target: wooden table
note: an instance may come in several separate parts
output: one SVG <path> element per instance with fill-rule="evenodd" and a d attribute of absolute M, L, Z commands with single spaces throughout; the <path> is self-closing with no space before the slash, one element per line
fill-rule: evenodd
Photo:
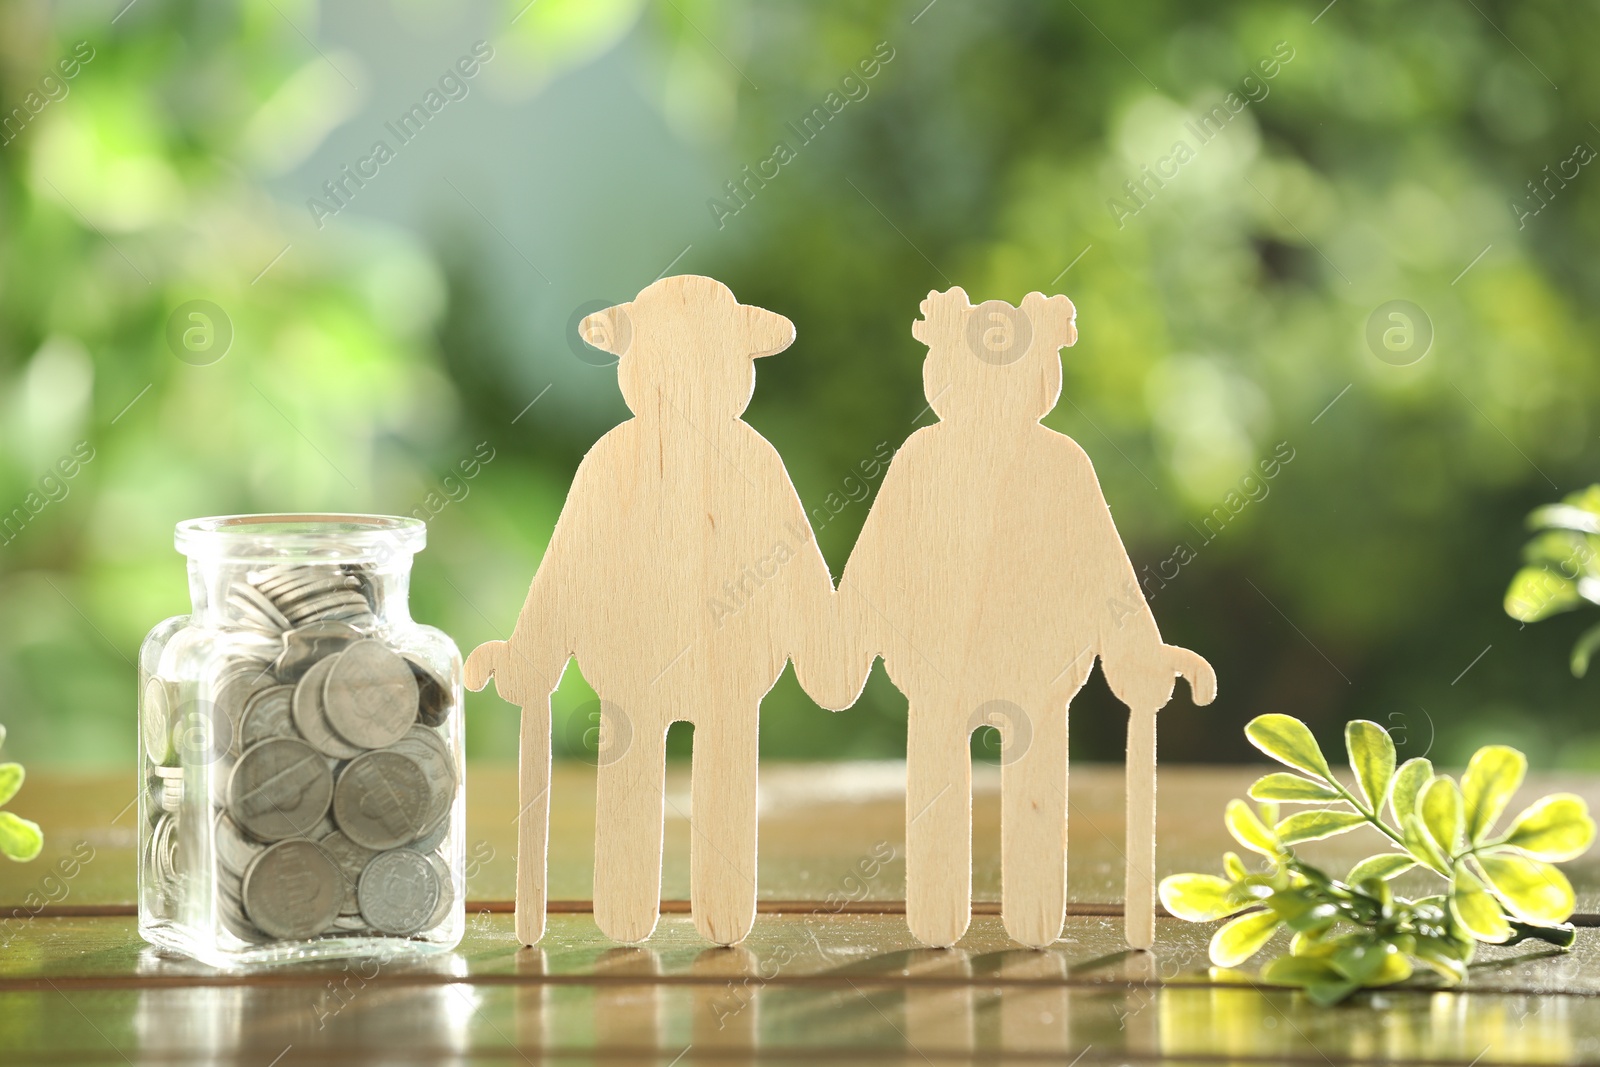
<path fill-rule="evenodd" d="M 969 934 L 954 951 L 921 950 L 903 922 L 903 764 L 862 763 L 762 768 L 761 912 L 750 940 L 733 950 L 700 942 L 687 915 L 688 768 L 675 766 L 669 777 L 665 917 L 646 947 L 617 947 L 601 937 L 589 913 L 594 797 L 592 768 L 559 766 L 554 780 L 551 929 L 538 949 L 519 949 L 511 933 L 515 777 L 506 767 L 474 766 L 469 776 L 470 921 L 457 952 L 406 966 L 351 961 L 228 973 L 156 954 L 135 931 L 133 778 L 34 776 L 11 807 L 45 825 L 46 853 L 29 865 L 0 864 L 0 1064 L 175 1063 L 517 1062 L 588 1060 L 649 1063 L 825 1062 L 1280 1063 L 1409 1062 L 1477 1064 L 1600 1061 L 1600 952 L 1595 931 L 1584 930 L 1572 955 L 1489 949 L 1463 990 L 1399 989 L 1364 995 L 1340 1009 L 1316 1009 L 1296 993 L 1209 970 L 1204 949 L 1213 928 L 1160 918 L 1154 954 L 1128 954 L 1121 943 L 1121 769 L 1076 766 L 1070 791 L 1071 913 L 1063 939 L 1048 952 L 1021 951 L 1004 937 L 998 916 L 998 775 L 991 766 L 976 769 L 974 888 L 980 902 Z M 1240 794 L 1259 769 L 1166 769 L 1161 778 L 1159 869 L 1214 871 L 1228 842 L 1219 817 L 1225 800 Z M 1600 860 L 1571 865 L 1584 925 L 1600 924 Z M 1541 779 L 1526 794 L 1573 788 L 1600 808 L 1600 779 Z M 1323 844 L 1319 855 L 1335 867 L 1369 848 L 1361 833 Z"/>

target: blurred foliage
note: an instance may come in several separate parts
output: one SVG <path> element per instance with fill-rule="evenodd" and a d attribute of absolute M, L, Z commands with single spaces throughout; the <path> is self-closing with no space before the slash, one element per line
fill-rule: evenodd
<path fill-rule="evenodd" d="M 1528 526 L 1541 532 L 1522 549 L 1525 565 L 1515 574 L 1505 596 L 1505 611 L 1513 618 L 1528 624 L 1586 605 L 1600 604 L 1600 511 L 1600 484 L 1567 496 L 1561 503 L 1540 507 L 1529 515 Z M 1586 675 L 1595 652 L 1600 649 L 1600 623 L 1588 627 L 1578 638 L 1571 651 L 1571 673 L 1580 679 Z"/>
<path fill-rule="evenodd" d="M 1577 631 L 1564 620 L 1520 630 L 1497 608 L 1524 512 L 1595 475 L 1600 372 L 1592 330 L 1600 197 L 1575 145 L 1593 143 L 1600 19 L 1546 0 L 1312 5 L 1250 0 L 1213 5 L 776 3 L 507 0 L 481 18 L 498 50 L 491 74 L 535 104 L 618 48 L 655 58 L 631 71 L 635 87 L 719 182 L 767 173 L 781 139 L 793 156 L 736 197 L 713 184 L 682 264 L 797 322 L 795 348 L 763 365 L 749 419 L 783 454 L 837 574 L 868 508 L 861 464 L 929 420 L 910 323 L 927 291 L 961 283 L 975 299 L 1064 291 L 1078 304 L 1081 341 L 1065 353 L 1066 390 L 1048 421 L 1089 451 L 1168 640 L 1204 652 L 1221 675 L 1221 700 L 1201 713 L 1177 703 L 1163 719 L 1162 751 L 1192 759 L 1240 759 L 1250 750 L 1218 722 L 1281 707 L 1330 738 L 1359 712 L 1394 730 L 1403 755 L 1460 762 L 1491 732 L 1550 764 L 1600 766 L 1593 683 L 1558 670 Z M 187 603 L 170 527 L 190 515 L 319 508 L 413 513 L 486 438 L 497 454 L 465 498 L 438 509 L 414 577 L 413 612 L 470 644 L 508 629 L 579 456 L 623 411 L 605 370 L 590 377 L 599 404 L 559 403 L 503 432 L 529 398 L 506 382 L 544 381 L 575 366 L 568 337 L 515 338 L 508 306 L 541 298 L 506 292 L 479 255 L 505 239 L 487 214 L 448 228 L 364 220 L 361 202 L 309 242 L 301 203 L 268 193 L 274 154 L 303 154 L 349 114 L 343 56 L 320 38 L 312 0 L 141 1 L 131 8 L 13 4 L 0 9 L 0 118 L 23 106 L 23 127 L 0 135 L 0 518 L 23 507 L 26 523 L 0 542 L 0 683 L 18 752 L 37 762 L 119 763 L 135 747 L 133 659 L 143 632 Z M 763 707 L 763 751 L 785 757 L 887 756 L 904 751 L 904 703 L 878 671 L 859 707 L 833 717 L 807 702 L 788 673 Z M 194 367 L 167 348 L 168 317 L 194 298 L 226 308 L 235 338 L 226 359 Z M 571 218 L 589 242 L 625 245 L 605 197 L 652 182 L 652 159 L 640 159 L 587 201 L 542 208 Z M 1074 755 L 1118 759 L 1123 713 L 1096 681 L 1074 709 Z M 1367 343 L 1369 316 L 1399 298 L 1420 307 L 1429 346 L 1410 362 Z M 509 756 L 516 726 L 492 696 L 470 701 L 472 754 Z M 583 752 L 593 700 L 572 671 L 558 698 L 558 751 Z M 605 126 L 608 116 L 568 94 L 570 126 Z M 830 116 L 815 137 L 794 132 L 819 107 Z M 426 5 L 398 1 L 383 10 L 411 19 Z M 57 63 L 91 50 L 70 79 Z M 664 262 L 630 267 L 643 286 Z"/>

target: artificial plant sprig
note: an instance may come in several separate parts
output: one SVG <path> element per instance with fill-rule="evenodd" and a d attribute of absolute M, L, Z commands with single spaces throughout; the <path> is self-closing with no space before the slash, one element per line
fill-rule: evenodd
<path fill-rule="evenodd" d="M 1419 962 L 1450 984 L 1463 979 L 1477 943 L 1511 944 L 1531 937 L 1568 949 L 1576 937 L 1567 920 L 1576 905 L 1571 884 L 1553 863 L 1573 859 L 1589 848 L 1596 830 L 1583 799 L 1569 793 L 1546 796 L 1522 811 L 1502 834 L 1493 830 L 1527 772 L 1524 754 L 1506 746 L 1487 746 L 1474 754 L 1460 782 L 1436 772 L 1425 757 L 1398 764 L 1392 738 L 1378 724 L 1360 719 L 1347 725 L 1345 736 L 1355 790 L 1339 782 L 1307 726 L 1288 715 L 1260 715 L 1245 727 L 1252 745 L 1299 773 L 1273 772 L 1257 780 L 1248 792 L 1260 804 L 1259 815 L 1241 800 L 1230 801 L 1223 818 L 1233 838 L 1268 862 L 1254 872 L 1232 851 L 1223 856 L 1224 876 L 1185 873 L 1162 880 L 1160 898 L 1171 914 L 1196 923 L 1234 916 L 1211 940 L 1210 957 L 1218 967 L 1237 967 L 1261 950 L 1281 927 L 1293 931 L 1289 955 L 1272 960 L 1262 972 L 1266 980 L 1302 987 L 1318 1003 L 1335 1003 L 1360 988 L 1392 984 L 1410 978 Z M 1358 862 L 1341 881 L 1298 858 L 1292 846 L 1349 832 L 1369 825 L 1388 837 L 1394 848 Z M 1411 900 L 1394 895 L 1389 880 L 1419 867 L 1446 881 L 1442 894 Z M 1279 819 L 1279 803 L 1326 805 Z"/>
<path fill-rule="evenodd" d="M 15 861 L 26 861 L 34 859 L 42 849 L 42 832 L 37 824 L 7 811 L 0 811 L 0 853 Z M 0 807 L 9 802 L 21 787 L 25 776 L 23 767 L 16 762 L 0 763 Z M 4 726 L 0 724 L 0 747 L 4 744 L 6 733 Z"/>

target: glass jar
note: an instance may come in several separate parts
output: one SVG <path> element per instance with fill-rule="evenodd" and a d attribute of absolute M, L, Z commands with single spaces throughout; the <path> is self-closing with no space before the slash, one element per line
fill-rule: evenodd
<path fill-rule="evenodd" d="M 187 556 L 192 613 L 156 625 L 140 650 L 139 926 L 144 939 L 218 966 L 354 955 L 392 957 L 449 950 L 464 930 L 465 819 L 461 657 L 448 635 L 410 619 L 407 599 L 412 558 L 425 544 L 425 524 L 413 518 L 317 514 L 232 516 L 185 521 L 176 527 L 176 548 Z"/>

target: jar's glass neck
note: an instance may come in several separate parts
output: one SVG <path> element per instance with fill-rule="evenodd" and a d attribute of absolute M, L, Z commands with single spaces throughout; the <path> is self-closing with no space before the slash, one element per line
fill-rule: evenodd
<path fill-rule="evenodd" d="M 395 554 L 381 561 L 323 562 L 312 558 L 269 562 L 231 559 L 213 556 L 188 558 L 188 574 L 194 624 L 223 629 L 267 625 L 281 630 L 315 621 L 340 620 L 360 628 L 371 626 L 383 628 L 410 623 L 409 587 L 412 558 L 409 554 Z"/>

